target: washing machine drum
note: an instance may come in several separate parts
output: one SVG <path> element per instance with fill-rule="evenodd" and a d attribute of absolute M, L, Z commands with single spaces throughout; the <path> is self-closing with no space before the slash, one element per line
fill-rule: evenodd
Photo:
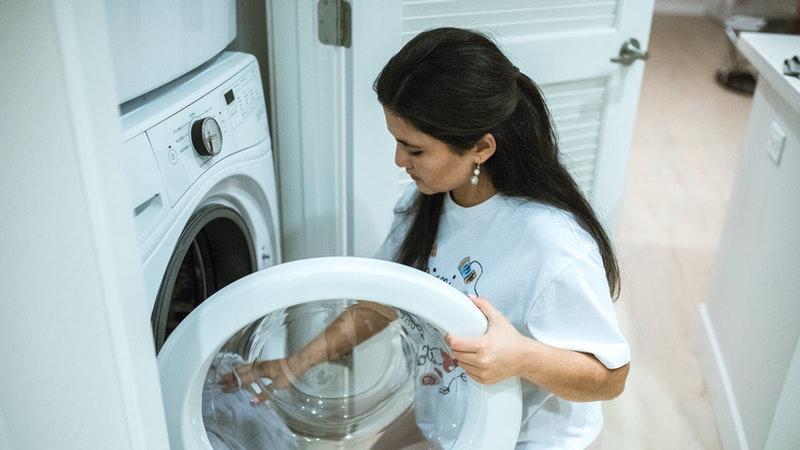
<path fill-rule="evenodd" d="M 487 387 L 472 380 L 451 356 L 443 337 L 447 335 L 478 336 L 486 331 L 486 318 L 462 293 L 423 272 L 398 264 L 371 259 L 342 257 L 311 259 L 283 264 L 250 275 L 220 290 L 192 312 L 169 337 L 158 355 L 158 361 L 171 447 L 188 449 L 423 448 L 514 448 L 521 418 L 521 402 L 518 378 Z M 259 376 L 247 376 L 257 366 Z M 254 405 L 253 397 L 264 399 Z"/>

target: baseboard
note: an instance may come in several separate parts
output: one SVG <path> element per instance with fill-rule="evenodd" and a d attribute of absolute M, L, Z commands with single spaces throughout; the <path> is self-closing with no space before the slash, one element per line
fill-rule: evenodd
<path fill-rule="evenodd" d="M 736 400 L 717 338 L 706 304 L 701 302 L 698 306 L 699 324 L 699 357 L 701 369 L 708 388 L 711 399 L 719 435 L 723 448 L 727 450 L 750 450 Z"/>
<path fill-rule="evenodd" d="M 695 2 L 691 3 L 679 2 L 666 2 L 656 1 L 654 8 L 654 14 L 661 15 L 676 15 L 699 16 L 705 16 L 707 10 L 711 5 L 704 2 Z"/>

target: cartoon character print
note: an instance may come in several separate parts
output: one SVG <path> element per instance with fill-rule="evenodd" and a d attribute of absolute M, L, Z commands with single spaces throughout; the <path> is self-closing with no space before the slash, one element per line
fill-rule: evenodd
<path fill-rule="evenodd" d="M 464 284 L 464 294 L 470 293 L 479 296 L 478 289 L 478 283 L 484 272 L 483 266 L 478 260 L 474 260 L 469 256 L 464 256 L 457 265 L 455 274 L 450 275 L 444 274 L 436 266 L 431 264 L 431 259 L 429 259 L 428 264 L 424 269 L 425 272 L 452 286 L 459 276 Z M 433 259 L 437 254 L 438 250 L 436 241 L 434 243 L 430 255 Z"/>
<path fill-rule="evenodd" d="M 441 383 L 442 375 L 441 371 L 435 367 L 432 372 L 427 372 L 422 375 L 420 379 L 420 383 L 424 386 L 430 386 L 437 385 Z"/>
<path fill-rule="evenodd" d="M 483 268 L 479 261 L 473 260 L 468 256 L 465 256 L 459 263 L 457 267 L 458 272 L 466 285 L 470 285 L 474 282 L 472 286 L 472 293 L 477 296 L 479 295 L 477 289 L 478 282 L 483 273 Z"/>
<path fill-rule="evenodd" d="M 437 336 L 439 335 L 432 327 L 409 314 L 401 310 L 400 315 L 403 332 L 409 335 L 416 336 L 420 344 L 417 349 L 415 362 L 417 367 L 419 384 L 424 387 L 441 386 L 435 391 L 444 396 L 450 393 L 455 380 L 466 382 L 466 373 L 458 367 L 458 362 L 450 355 L 446 346 Z"/>
<path fill-rule="evenodd" d="M 455 369 L 458 365 L 457 360 L 453 359 L 450 354 L 441 349 L 440 349 L 442 360 L 442 365 L 444 370 L 448 373 Z"/>
<path fill-rule="evenodd" d="M 436 392 L 443 395 L 450 394 L 453 384 L 456 380 L 467 381 L 467 375 L 458 365 L 458 361 L 451 356 L 444 345 L 439 346 L 426 343 L 419 347 L 416 362 L 418 367 L 427 366 L 432 368 L 424 371 L 420 377 L 419 381 L 422 386 L 432 386 L 441 385 Z M 448 275 L 441 272 L 435 265 L 435 258 L 438 252 L 437 242 L 433 243 L 430 255 L 429 264 L 423 271 L 452 286 L 460 276 L 464 284 L 463 292 L 479 296 L 478 289 L 478 283 L 484 271 L 482 264 L 468 256 L 461 259 L 456 268 L 456 273 Z M 407 333 L 409 329 L 417 332 L 424 342 L 424 327 L 410 315 L 403 314 L 402 320 L 404 324 L 403 331 Z"/>
<path fill-rule="evenodd" d="M 463 382 L 467 381 L 467 373 L 463 371 L 451 379 L 447 385 L 439 388 L 438 392 L 443 395 L 449 394 L 451 391 L 451 387 L 454 381 L 459 380 Z"/>

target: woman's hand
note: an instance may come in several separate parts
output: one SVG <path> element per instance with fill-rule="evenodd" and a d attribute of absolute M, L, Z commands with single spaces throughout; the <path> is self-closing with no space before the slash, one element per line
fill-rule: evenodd
<path fill-rule="evenodd" d="M 494 306 L 485 299 L 470 297 L 488 319 L 487 333 L 479 337 L 460 337 L 448 335 L 446 339 L 453 351 L 453 356 L 470 377 L 483 384 L 494 384 L 514 376 L 522 377 L 562 398 L 572 401 L 592 401 L 613 399 L 623 391 L 629 368 L 629 364 L 613 369 L 606 368 L 593 354 L 556 348 L 524 336 L 517 331 Z"/>
<path fill-rule="evenodd" d="M 306 370 L 295 357 L 290 358 L 263 361 L 257 360 L 249 364 L 245 364 L 235 368 L 233 372 L 223 375 L 218 383 L 225 392 L 232 392 L 241 387 L 247 387 L 253 383 L 257 383 L 263 390 L 251 398 L 252 404 L 259 404 L 270 398 L 272 392 L 288 388 Z M 268 378 L 273 382 L 265 386 L 259 381 L 263 378 Z"/>
<path fill-rule="evenodd" d="M 477 337 L 461 337 L 450 335 L 446 336 L 446 341 L 453 351 L 453 356 L 470 377 L 482 384 L 494 384 L 511 377 L 520 375 L 522 368 L 523 350 L 529 345 L 531 340 L 526 338 L 517 331 L 508 321 L 488 300 L 479 297 L 469 296 L 486 317 L 488 321 L 488 328 L 484 335 Z"/>

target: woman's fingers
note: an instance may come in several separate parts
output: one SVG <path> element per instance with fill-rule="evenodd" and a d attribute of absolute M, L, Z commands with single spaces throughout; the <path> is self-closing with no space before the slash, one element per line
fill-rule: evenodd
<path fill-rule="evenodd" d="M 296 369 L 290 364 L 288 359 L 279 359 L 281 360 L 255 361 L 250 364 L 245 364 L 235 368 L 232 372 L 221 376 L 218 382 L 224 392 L 232 392 L 242 387 L 247 386 L 250 390 L 250 386 L 256 383 L 263 388 L 264 385 L 259 381 L 266 378 L 271 379 L 271 384 L 267 385 L 268 389 L 254 397 L 254 400 L 267 400 L 270 396 L 270 391 L 288 388 L 300 373 L 295 373 Z M 259 401 L 254 401 L 254 403 L 259 403 Z"/>
<path fill-rule="evenodd" d="M 220 377 L 218 384 L 221 385 L 224 391 L 229 392 L 235 390 L 244 385 L 249 384 L 264 376 L 257 368 L 257 365 L 263 363 L 259 361 L 254 361 L 253 363 L 241 365 L 233 369 L 233 371 Z"/>
<path fill-rule="evenodd" d="M 481 372 L 477 369 L 471 366 L 465 365 L 463 368 L 465 372 L 471 378 L 477 382 L 482 384 L 486 384 L 483 377 L 481 376 Z"/>
<path fill-rule="evenodd" d="M 466 357 L 462 359 L 458 359 L 458 365 L 468 372 L 468 374 L 475 375 L 479 375 L 483 378 L 486 378 L 487 374 L 492 371 L 492 367 L 484 363 L 478 359 Z"/>
<path fill-rule="evenodd" d="M 489 325 L 492 325 L 497 318 L 503 318 L 502 313 L 493 306 L 490 301 L 485 298 L 481 297 L 477 297 L 473 295 L 467 295 L 481 311 L 486 317 Z"/>
<path fill-rule="evenodd" d="M 454 351 L 450 354 L 452 358 L 458 361 L 459 366 L 466 364 L 475 366 L 479 365 L 479 354 L 474 352 L 466 352 Z"/>
<path fill-rule="evenodd" d="M 471 362 L 459 360 L 458 363 L 459 366 L 469 373 L 470 372 L 478 372 L 480 371 L 480 367 L 475 364 Z"/>
<path fill-rule="evenodd" d="M 484 347 L 484 336 L 474 337 L 447 335 L 445 339 L 447 343 L 454 351 L 475 353 Z"/>
<path fill-rule="evenodd" d="M 251 397 L 250 401 L 252 405 L 257 405 L 261 404 L 266 401 L 271 397 L 274 390 L 271 385 L 265 387 L 268 389 L 263 390 L 259 393 Z"/>
<path fill-rule="evenodd" d="M 218 383 L 221 387 L 224 392 L 231 392 L 239 388 L 239 382 L 237 378 L 234 373 L 230 373 L 223 375 L 220 379 Z"/>

